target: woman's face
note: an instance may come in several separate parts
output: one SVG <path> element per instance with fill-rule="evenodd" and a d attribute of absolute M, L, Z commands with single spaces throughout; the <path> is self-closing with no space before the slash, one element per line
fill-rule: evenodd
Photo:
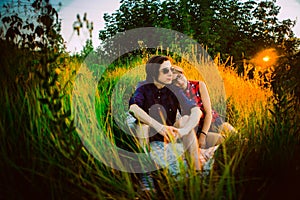
<path fill-rule="evenodd" d="M 172 82 L 173 73 L 172 72 L 172 66 L 170 61 L 164 61 L 160 66 L 159 71 L 158 80 L 160 83 L 167 84 L 171 84 Z"/>
<path fill-rule="evenodd" d="M 182 89 L 186 89 L 187 85 L 187 80 L 185 76 L 183 75 L 185 74 L 180 73 L 176 73 L 176 71 L 173 75 L 173 84 L 181 88 Z"/>

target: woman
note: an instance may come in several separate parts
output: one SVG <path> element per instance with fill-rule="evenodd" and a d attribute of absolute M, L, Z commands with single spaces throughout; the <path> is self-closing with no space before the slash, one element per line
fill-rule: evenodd
<path fill-rule="evenodd" d="M 184 76 L 184 72 L 182 68 L 177 66 L 173 66 L 174 69 L 173 74 L 173 84 L 181 88 L 189 99 L 193 99 L 197 104 L 200 108 L 203 114 L 202 115 L 199 122 L 198 127 L 196 131 L 198 140 L 199 140 L 199 144 L 201 148 L 207 148 L 221 143 L 225 139 L 221 135 L 215 132 L 220 132 L 223 130 L 234 131 L 234 128 L 228 123 L 223 122 L 221 118 L 218 113 L 211 108 L 211 103 L 208 91 L 206 85 L 203 81 L 197 81 L 189 80 Z"/>

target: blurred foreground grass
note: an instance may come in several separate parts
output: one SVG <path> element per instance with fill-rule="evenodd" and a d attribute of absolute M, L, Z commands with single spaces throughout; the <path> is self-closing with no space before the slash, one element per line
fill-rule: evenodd
<path fill-rule="evenodd" d="M 50 87 L 52 91 L 56 89 L 65 96 L 59 100 L 54 98 L 53 94 L 45 96 L 45 88 L 38 86 L 27 89 L 20 87 L 12 92 L 10 88 L 2 88 L 0 132 L 0 153 L 2 160 L 0 164 L 0 199 L 120 199 L 149 198 L 137 192 L 139 187 L 136 174 L 122 172 L 108 167 L 92 156 L 82 143 L 74 127 L 74 116 L 68 114 L 71 110 L 71 102 L 74 80 L 73 71 L 80 69 L 80 62 L 70 62 L 66 70 L 60 72 L 56 84 Z M 297 189 L 299 185 L 300 172 L 299 143 L 299 131 L 295 124 L 299 123 L 298 118 L 294 118 L 294 122 L 280 120 L 287 114 L 292 115 L 296 108 L 291 108 L 284 113 L 278 111 L 274 105 L 275 99 L 271 91 L 258 86 L 255 81 L 246 80 L 240 77 L 231 69 L 220 65 L 219 72 L 224 81 L 226 96 L 226 119 L 236 127 L 239 133 L 227 137 L 226 142 L 217 150 L 215 166 L 210 176 L 205 181 L 194 175 L 181 181 L 177 181 L 164 169 L 160 170 L 155 173 L 158 192 L 156 199 L 265 199 L 298 196 Z M 137 81 L 143 79 L 141 67 L 133 67 L 145 65 L 145 59 L 137 58 L 123 64 L 117 64 L 110 70 L 105 71 L 99 82 L 95 96 L 95 106 L 97 121 L 112 145 L 118 145 L 124 148 L 129 147 L 134 152 L 134 139 L 123 134 L 112 116 L 118 115 L 121 122 L 125 117 L 123 112 L 127 107 L 128 99 Z M 183 60 L 176 63 L 184 68 L 188 77 L 192 79 L 202 79 L 201 75 L 192 72 L 191 66 Z M 61 106 L 52 109 L 40 100 L 46 97 L 58 106 L 61 101 Z M 92 86 L 93 73 L 87 71 L 92 79 L 86 81 L 86 87 Z M 118 104 L 118 109 L 113 109 L 112 103 Z M 67 84 L 65 88 L 61 87 Z"/>

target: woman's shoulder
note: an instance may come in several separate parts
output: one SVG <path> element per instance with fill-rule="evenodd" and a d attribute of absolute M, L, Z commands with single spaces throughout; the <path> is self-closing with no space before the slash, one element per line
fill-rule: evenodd
<path fill-rule="evenodd" d="M 204 81 L 198 80 L 188 80 L 189 84 L 193 87 L 200 87 L 204 85 L 205 87 L 205 85 Z"/>
<path fill-rule="evenodd" d="M 206 86 L 205 82 L 200 80 L 198 81 L 200 86 Z"/>
<path fill-rule="evenodd" d="M 201 80 L 188 80 L 188 81 L 190 84 L 199 85 L 205 84 L 205 82 Z"/>
<path fill-rule="evenodd" d="M 195 84 L 204 84 L 206 83 L 202 80 L 189 80 L 189 82 L 191 82 Z"/>
<path fill-rule="evenodd" d="M 192 86 L 192 84 L 197 85 L 199 84 L 199 80 L 188 80 L 188 81 Z"/>

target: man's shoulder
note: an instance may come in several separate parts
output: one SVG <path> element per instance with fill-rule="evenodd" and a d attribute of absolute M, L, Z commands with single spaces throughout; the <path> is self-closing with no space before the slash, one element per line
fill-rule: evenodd
<path fill-rule="evenodd" d="M 138 82 L 137 87 L 136 85 L 136 90 L 141 91 L 146 91 L 144 92 L 151 91 L 152 91 L 155 86 L 154 83 L 149 82 L 145 80 L 143 81 Z"/>
<path fill-rule="evenodd" d="M 146 82 L 146 80 L 142 80 L 144 81 L 140 81 L 137 83 L 137 87 L 139 87 L 145 84 Z"/>

